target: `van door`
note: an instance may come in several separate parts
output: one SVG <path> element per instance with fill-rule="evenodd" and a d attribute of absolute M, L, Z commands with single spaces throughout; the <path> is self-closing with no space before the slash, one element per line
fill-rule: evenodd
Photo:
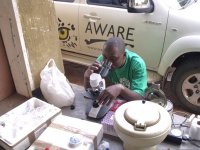
<path fill-rule="evenodd" d="M 109 37 L 116 36 L 123 38 L 126 44 L 127 48 L 134 51 L 144 58 L 148 68 L 154 69 L 158 66 L 162 52 L 163 45 L 166 27 L 167 21 L 168 9 L 163 6 L 157 2 L 156 6 L 153 13 L 128 13 L 126 8 L 126 4 L 103 3 L 104 0 L 100 1 L 94 2 L 94 0 L 87 0 L 87 3 L 80 5 L 79 16 L 79 34 L 81 50 L 85 52 L 86 54 L 95 56 L 101 53 L 102 48 L 103 44 Z"/>

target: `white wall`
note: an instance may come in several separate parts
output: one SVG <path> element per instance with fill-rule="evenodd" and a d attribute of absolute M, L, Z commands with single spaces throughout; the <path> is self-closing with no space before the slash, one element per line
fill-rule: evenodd
<path fill-rule="evenodd" d="M 54 58 L 55 61 L 58 67 L 63 73 L 63 63 L 60 49 L 59 47 L 56 18 L 54 6 L 52 0 L 1 0 L 0 9 L 0 27 L 10 67 L 16 89 L 17 93 L 18 93 L 27 97 L 32 97 L 32 91 L 38 88 L 40 84 L 40 78 L 39 74 L 42 69 L 50 58 Z"/>

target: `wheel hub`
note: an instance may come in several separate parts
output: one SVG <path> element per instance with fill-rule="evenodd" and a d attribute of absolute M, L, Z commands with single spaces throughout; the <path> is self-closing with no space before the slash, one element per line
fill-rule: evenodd
<path fill-rule="evenodd" d="M 189 102 L 194 105 L 199 106 L 200 106 L 200 75 L 198 72 L 197 74 L 193 74 L 189 76 L 185 79 L 183 83 L 182 90 L 184 96 L 187 100 Z"/>

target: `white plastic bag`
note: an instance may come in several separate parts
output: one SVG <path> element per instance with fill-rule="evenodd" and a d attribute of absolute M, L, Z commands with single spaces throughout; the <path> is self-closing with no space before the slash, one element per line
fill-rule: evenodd
<path fill-rule="evenodd" d="M 40 86 L 42 93 L 44 97 L 47 101 L 48 102 L 60 108 L 64 106 L 69 106 L 73 104 L 75 97 L 74 91 L 72 89 L 69 83 L 69 82 L 64 75 L 57 67 L 54 60 L 52 59 L 50 59 L 47 64 L 41 72 L 40 75 L 41 79 Z"/>

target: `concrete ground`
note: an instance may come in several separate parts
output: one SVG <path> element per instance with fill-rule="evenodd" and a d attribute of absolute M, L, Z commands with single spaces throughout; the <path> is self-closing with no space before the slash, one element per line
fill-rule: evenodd
<path fill-rule="evenodd" d="M 92 119 L 87 117 L 85 113 L 85 104 L 87 100 L 83 98 L 84 89 L 83 87 L 76 84 L 72 84 L 72 87 L 76 95 L 75 98 L 74 104 L 75 108 L 73 109 L 72 110 L 70 106 L 63 107 L 61 110 L 62 110 L 62 114 L 64 115 L 90 121 L 100 123 L 101 121 L 102 120 Z M 170 142 L 166 142 L 166 141 L 158 145 L 157 146 L 157 150 L 178 150 L 185 149 L 192 150 L 196 148 L 198 148 L 197 147 L 188 142 L 184 142 L 180 145 L 175 144 Z M 11 109 L 26 101 L 22 96 L 16 94 L 5 101 L 1 101 L 0 104 L 0 110 L 9 111 L 5 109 Z M 103 139 L 104 141 L 109 142 L 110 148 L 110 150 L 123 150 L 123 144 L 121 140 L 118 137 L 109 135 L 108 134 L 104 134 Z M 179 118 L 177 119 L 173 118 L 174 120 L 178 120 L 178 122 L 182 122 Z M 0 147 L 0 150 L 6 150 L 4 149 Z M 0 115 L 2 115 L 2 112 L 0 111 Z M 181 117 L 181 120 L 184 120 L 184 118 L 182 119 Z M 9 107 L 4 107 L 7 106 Z"/>
<path fill-rule="evenodd" d="M 87 67 L 85 66 L 66 62 L 64 63 L 65 69 L 65 74 L 68 80 L 72 83 L 74 91 L 76 92 L 75 109 L 71 111 L 70 107 L 66 107 L 62 108 L 62 111 L 63 115 L 66 115 L 82 119 L 86 119 L 86 117 L 84 111 L 84 105 L 82 100 L 81 102 L 81 97 L 83 97 L 82 92 L 84 91 L 83 84 L 83 74 Z M 4 100 L 0 102 L 0 116 L 27 100 L 26 98 L 17 94 L 13 94 L 13 95 Z M 181 106 L 176 100 L 176 99 L 170 90 L 169 85 L 168 83 L 165 88 L 167 98 L 171 100 L 173 102 L 174 106 L 174 112 L 178 111 L 180 115 L 184 115 L 185 113 L 190 114 L 190 112 L 189 112 L 182 107 Z M 110 149 L 113 150 L 121 150 L 124 148 L 120 139 L 112 136 L 106 135 L 105 134 L 104 139 L 104 140 L 108 141 L 111 145 Z M 190 149 L 192 149 L 196 148 L 189 143 L 185 144 L 184 143 L 180 146 L 169 143 L 163 143 L 158 146 L 158 149 L 181 149 L 185 148 Z M 92 120 L 90 121 L 94 121 L 96 120 Z"/>

